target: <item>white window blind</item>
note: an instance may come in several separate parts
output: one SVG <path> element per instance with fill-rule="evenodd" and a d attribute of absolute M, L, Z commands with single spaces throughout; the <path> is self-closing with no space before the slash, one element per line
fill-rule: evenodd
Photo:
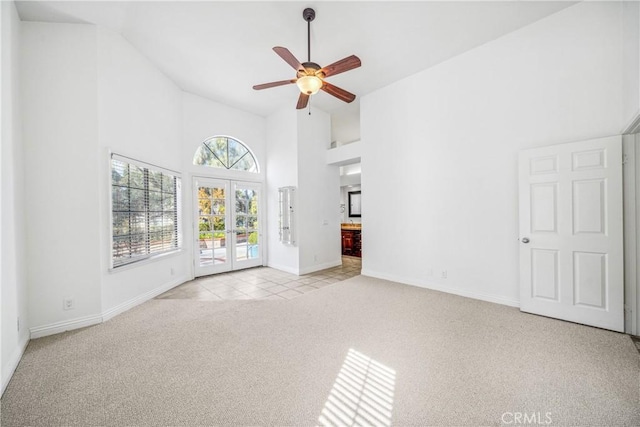
<path fill-rule="evenodd" d="M 181 177 L 175 172 L 117 155 L 112 153 L 111 160 L 112 220 L 112 264 L 114 268 L 180 249 L 179 226 Z"/>

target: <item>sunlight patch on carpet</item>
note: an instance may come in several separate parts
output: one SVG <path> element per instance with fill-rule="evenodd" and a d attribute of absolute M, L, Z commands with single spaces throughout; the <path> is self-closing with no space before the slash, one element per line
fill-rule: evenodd
<path fill-rule="evenodd" d="M 319 424 L 323 426 L 345 426 L 364 425 L 391 426 L 395 380 L 395 370 L 388 367 L 353 349 L 349 349 L 347 355 L 318 420 Z"/>

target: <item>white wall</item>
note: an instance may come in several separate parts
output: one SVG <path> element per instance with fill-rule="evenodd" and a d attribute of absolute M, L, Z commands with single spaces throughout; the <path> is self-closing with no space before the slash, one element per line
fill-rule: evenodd
<path fill-rule="evenodd" d="M 22 139 L 22 127 L 20 109 L 20 62 L 19 57 L 20 35 L 20 22 L 13 2 L 1 2 L 1 42 L 2 60 L 1 81 L 2 141 L 0 155 L 1 186 L 0 190 L 1 220 L 0 226 L 1 234 L 0 258 L 1 286 L 0 300 L 1 304 L 1 387 L 0 394 L 4 390 L 19 361 L 28 341 L 26 261 L 25 252 L 25 225 L 23 213 L 24 203 L 24 169 Z"/>
<path fill-rule="evenodd" d="M 100 223 L 99 172 L 101 164 L 98 147 L 97 75 L 96 30 L 94 26 L 75 24 L 54 24 L 23 22 L 21 40 L 22 67 L 21 72 L 23 135 L 25 151 L 25 203 L 24 216 L 27 226 L 27 249 L 30 325 L 34 327 L 95 316 L 101 309 L 100 284 Z M 73 297 L 76 303 L 73 310 L 63 311 L 64 297 Z"/>
<path fill-rule="evenodd" d="M 355 163 L 359 164 L 361 160 L 362 144 L 360 141 L 356 141 L 327 150 L 326 153 L 327 164 L 340 165 L 351 165 Z"/>
<path fill-rule="evenodd" d="M 145 300 L 145 295 L 158 293 L 189 279 L 189 255 L 187 250 L 148 262 L 109 271 L 111 253 L 109 231 L 110 213 L 109 150 L 141 161 L 176 171 L 182 170 L 182 93 L 179 88 L 118 34 L 99 27 L 98 32 L 98 87 L 99 147 L 100 171 L 97 176 L 100 195 L 100 244 L 93 249 L 100 253 L 100 272 L 102 288 L 102 312 L 121 311 L 135 301 Z"/>
<path fill-rule="evenodd" d="M 331 142 L 336 142 L 336 146 L 338 146 L 359 140 L 361 136 L 360 121 L 360 104 L 359 101 L 347 104 L 331 113 Z"/>
<path fill-rule="evenodd" d="M 341 187 L 357 185 L 360 186 L 361 184 L 361 174 L 362 173 L 358 172 L 357 173 L 349 174 L 350 175 L 342 174 L 340 176 L 340 185 Z"/>
<path fill-rule="evenodd" d="M 189 93 L 183 92 L 183 146 L 182 167 L 195 175 L 212 175 L 204 168 L 193 164 L 193 156 L 196 150 L 205 139 L 217 135 L 223 135 L 230 136 L 244 143 L 251 149 L 259 164 L 260 174 L 241 175 L 235 174 L 227 176 L 238 179 L 248 179 L 256 181 L 264 180 L 266 165 L 266 118 L 232 108 L 208 99 Z M 215 170 L 218 174 L 225 171 Z"/>
<path fill-rule="evenodd" d="M 250 145 L 263 171 L 255 176 L 233 175 L 235 179 L 263 180 L 266 161 L 265 119 L 227 107 L 183 92 L 123 38 L 110 30 L 84 25 L 25 23 L 22 47 L 24 70 L 25 143 L 30 165 L 37 166 L 28 174 L 26 193 L 40 196 L 26 198 L 26 219 L 29 224 L 27 259 L 38 259 L 38 263 L 29 267 L 31 336 L 41 336 L 98 322 L 107 319 L 192 277 L 191 238 L 191 175 L 203 172 L 191 164 L 192 154 L 205 137 L 226 133 Z M 183 250 L 178 253 L 110 271 L 110 173 L 109 156 L 113 152 L 175 171 L 183 171 Z M 72 310 L 62 311 L 62 299 L 73 296 L 76 307 Z M 71 162 L 72 168 L 57 170 L 65 161 Z M 47 208 L 46 214 L 56 226 L 43 219 L 43 206 Z"/>
<path fill-rule="evenodd" d="M 281 187 L 291 186 L 298 187 L 299 183 L 298 176 L 299 172 L 298 161 L 298 117 L 296 111 L 289 107 L 279 110 L 266 118 L 266 135 L 267 147 L 266 170 L 268 246 L 268 266 L 297 274 L 299 270 L 299 244 L 288 246 L 279 242 L 279 220 L 278 190 Z M 297 230 L 295 240 L 299 240 L 299 231 L 301 212 L 297 209 L 295 216 Z M 300 207 L 299 198 L 296 205 Z"/>
<path fill-rule="evenodd" d="M 618 134 L 623 126 L 622 93 L 621 5 L 617 3 L 585 3 L 577 4 L 540 21 L 362 98 L 361 107 L 363 152 L 362 167 L 364 245 L 363 273 L 503 303 L 516 305 L 519 299 L 517 154 L 520 149 Z M 441 270 L 447 270 L 448 279 L 441 279 Z"/>
<path fill-rule="evenodd" d="M 298 122 L 298 230 L 300 250 L 300 275 L 341 264 L 340 218 L 340 185 L 339 166 L 326 164 L 326 153 L 330 143 L 331 132 L 330 116 L 325 112 L 312 108 L 311 116 L 305 110 L 297 112 Z"/>
<path fill-rule="evenodd" d="M 185 222 L 184 234 L 185 242 L 193 242 L 193 230 L 190 225 L 193 221 L 194 209 L 192 177 L 196 176 L 257 182 L 263 183 L 266 175 L 266 118 L 232 108 L 199 96 L 183 92 L 182 96 L 183 112 L 182 153 L 182 170 L 186 172 L 183 182 L 183 211 Z M 193 165 L 193 157 L 198 147 L 208 138 L 217 135 L 223 135 L 230 136 L 242 142 L 252 151 L 259 167 L 259 174 Z M 263 228 L 261 239 L 264 246 L 267 238 L 266 228 Z M 267 209 L 266 194 L 263 194 L 262 209 Z M 189 244 L 187 250 L 190 258 L 193 254 L 193 246 Z M 193 278 L 192 262 L 190 263 L 190 274 Z M 263 215 L 261 220 L 265 219 L 267 215 Z"/>
<path fill-rule="evenodd" d="M 23 96 L 24 136 L 27 164 L 26 194 L 38 195 L 26 198 L 25 208 L 28 225 L 26 259 L 39 261 L 29 265 L 30 317 L 32 336 L 39 336 L 100 322 L 188 279 L 190 274 L 190 259 L 188 251 L 110 271 L 110 182 L 109 153 L 113 152 L 176 171 L 182 170 L 182 91 L 118 34 L 90 25 L 24 23 L 22 47 L 23 63 Z M 75 298 L 75 309 L 66 311 L 62 309 L 63 297 Z"/>
<path fill-rule="evenodd" d="M 623 3 L 622 10 L 623 52 L 623 90 L 624 94 L 623 103 L 623 109 L 624 125 L 630 123 L 640 112 L 640 3 L 635 1 L 633 2 L 628 1 Z"/>

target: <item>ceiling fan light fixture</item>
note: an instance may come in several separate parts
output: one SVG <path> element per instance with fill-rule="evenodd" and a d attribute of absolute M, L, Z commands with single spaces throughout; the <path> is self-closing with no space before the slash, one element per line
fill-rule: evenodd
<path fill-rule="evenodd" d="M 312 76 L 304 76 L 297 79 L 296 83 L 302 93 L 308 95 L 314 95 L 322 88 L 323 84 L 322 80 L 319 77 L 311 75 Z"/>

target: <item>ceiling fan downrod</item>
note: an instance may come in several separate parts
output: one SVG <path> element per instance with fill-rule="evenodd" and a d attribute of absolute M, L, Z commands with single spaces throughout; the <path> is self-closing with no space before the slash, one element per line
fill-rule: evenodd
<path fill-rule="evenodd" d="M 308 38 L 307 42 L 308 48 L 308 62 L 311 62 L 310 55 L 310 24 L 315 18 L 315 13 L 314 9 L 310 8 L 306 8 L 303 12 L 303 17 L 307 23 L 308 25 Z"/>

